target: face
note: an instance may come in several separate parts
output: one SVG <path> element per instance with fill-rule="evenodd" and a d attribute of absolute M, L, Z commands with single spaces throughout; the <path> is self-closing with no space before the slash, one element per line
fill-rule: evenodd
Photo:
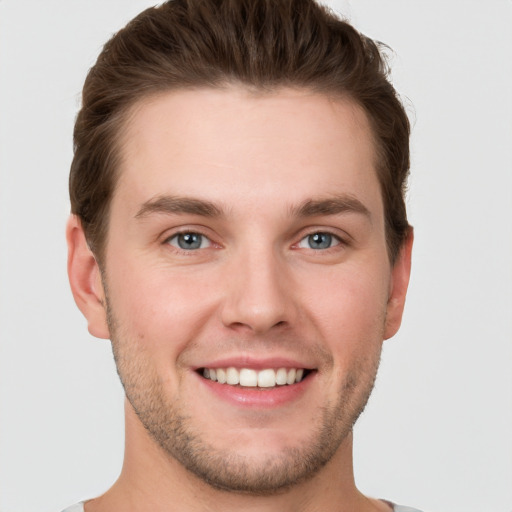
<path fill-rule="evenodd" d="M 122 159 L 119 182 L 113 199 L 102 279 L 108 313 L 108 327 L 119 372 L 134 416 L 145 426 L 161 451 L 216 488 L 260 494 L 270 493 L 305 480 L 320 471 L 339 452 L 373 387 L 383 339 L 397 331 L 403 301 L 404 265 L 391 268 L 386 249 L 383 204 L 375 170 L 374 151 L 367 118 L 354 104 L 305 91 L 283 90 L 257 95 L 240 88 L 165 93 L 145 101 L 132 110 L 122 141 Z"/>

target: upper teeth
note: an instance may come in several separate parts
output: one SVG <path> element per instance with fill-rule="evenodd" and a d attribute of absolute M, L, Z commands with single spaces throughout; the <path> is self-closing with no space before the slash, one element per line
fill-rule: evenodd
<path fill-rule="evenodd" d="M 303 377 L 304 371 L 302 368 L 294 368 L 265 369 L 257 371 L 253 369 L 229 367 L 227 368 L 203 368 L 203 377 L 223 384 L 238 385 L 248 387 L 274 387 L 277 385 L 289 385 L 301 381 Z"/>

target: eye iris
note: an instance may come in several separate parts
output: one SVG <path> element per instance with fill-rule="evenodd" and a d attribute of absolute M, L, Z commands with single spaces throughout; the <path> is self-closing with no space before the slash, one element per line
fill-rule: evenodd
<path fill-rule="evenodd" d="M 177 241 L 180 248 L 186 250 L 197 249 L 201 247 L 202 235 L 195 233 L 184 233 L 178 235 Z"/>
<path fill-rule="evenodd" d="M 317 233 L 308 236 L 308 241 L 310 248 L 315 249 L 325 249 L 330 247 L 332 242 L 332 236 L 327 233 Z"/>

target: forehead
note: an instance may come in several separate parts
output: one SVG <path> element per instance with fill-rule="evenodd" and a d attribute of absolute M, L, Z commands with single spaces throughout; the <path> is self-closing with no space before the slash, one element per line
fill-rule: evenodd
<path fill-rule="evenodd" d="M 241 87 L 230 87 L 225 89 L 183 90 L 163 93 L 144 100 L 135 105 L 128 116 L 121 142 L 121 160 L 118 190 L 124 200 L 143 201 L 162 194 L 192 196 L 229 204 L 244 199 L 245 203 L 276 200 L 292 203 L 305 200 L 308 195 L 325 196 L 343 193 L 381 204 L 379 188 L 375 170 L 375 151 L 369 123 L 363 110 L 348 99 L 335 99 L 305 90 L 283 89 L 265 93 L 253 92 Z"/>

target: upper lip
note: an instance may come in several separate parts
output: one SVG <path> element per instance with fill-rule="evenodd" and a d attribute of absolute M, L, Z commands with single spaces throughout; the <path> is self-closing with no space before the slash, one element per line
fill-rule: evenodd
<path fill-rule="evenodd" d="M 314 365 L 298 359 L 286 357 L 257 358 L 253 356 L 235 356 L 231 357 L 225 357 L 207 361 L 194 367 L 195 371 L 201 368 L 229 368 L 227 367 L 244 368 L 259 370 L 273 368 L 293 368 L 314 369 Z"/>

